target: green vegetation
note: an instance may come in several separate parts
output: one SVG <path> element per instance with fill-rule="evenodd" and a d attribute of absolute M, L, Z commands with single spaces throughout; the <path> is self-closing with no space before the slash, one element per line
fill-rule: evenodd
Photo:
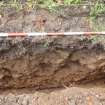
<path fill-rule="evenodd" d="M 59 9 L 61 13 L 62 11 L 61 12 L 60 7 L 62 4 L 63 6 L 68 5 L 66 6 L 72 5 L 83 4 L 84 2 L 88 3 L 88 0 L 28 0 L 23 4 L 22 5 L 20 1 L 23 1 L 21 0 L 11 0 L 7 2 L 1 1 L 0 2 L 0 8 L 5 7 L 15 8 L 17 12 L 18 11 L 21 10 L 24 6 L 25 5 L 30 9 L 35 8 L 33 7 L 39 6 L 43 8 L 47 8 L 50 12 L 58 12 L 59 14 Z M 92 6 L 91 5 L 91 9 L 89 19 L 93 21 L 97 18 L 99 14 L 101 14 L 105 12 L 105 4 L 101 2 L 99 1 L 101 0 L 96 0 L 94 4 L 96 5 Z"/>
<path fill-rule="evenodd" d="M 90 39 L 93 45 L 94 44 L 100 43 L 105 41 L 105 36 L 103 35 L 104 36 L 100 35 L 102 36 L 96 35 L 98 36 L 94 36 L 92 37 L 91 35 L 91 39 Z M 104 47 L 105 49 L 105 46 Z"/>
<path fill-rule="evenodd" d="M 79 4 L 83 1 L 79 0 L 64 0 L 64 4 L 70 5 L 71 4 Z"/>
<path fill-rule="evenodd" d="M 95 26 L 93 30 L 96 31 L 101 31 L 105 30 L 105 24 L 103 27 L 103 24 L 102 24 L 97 21 L 97 19 L 101 14 L 105 14 L 105 4 L 104 3 L 100 3 L 100 1 L 97 1 L 95 5 L 91 7 L 90 16 L 89 17 L 89 21 L 91 21 L 91 23 L 94 27 Z"/>
<path fill-rule="evenodd" d="M 91 9 L 90 16 L 94 19 L 99 15 L 103 13 L 105 13 L 105 4 L 97 2 L 96 3 Z"/>
<path fill-rule="evenodd" d="M 43 7 L 50 9 L 52 9 L 56 7 L 56 6 L 63 5 L 67 5 L 76 4 L 80 4 L 82 0 L 63 0 L 65 1 L 61 0 L 28 0 L 24 3 L 28 4 L 29 7 L 33 7 L 37 5 Z M 17 9 L 21 9 L 22 8 L 22 4 L 16 0 L 10 0 L 10 1 L 6 3 L 2 1 L 0 1 L 0 7 L 4 6 L 8 6 L 15 7 Z"/>
<path fill-rule="evenodd" d="M 16 8 L 17 12 L 18 11 L 22 9 L 22 5 L 18 2 L 17 1 L 17 0 L 12 1 L 14 2 L 10 2 L 9 6 L 12 7 Z"/>
<path fill-rule="evenodd" d="M 29 6 L 29 8 L 33 8 L 37 5 L 42 7 L 47 8 L 51 11 L 55 9 L 61 5 L 73 5 L 71 4 L 75 5 L 83 3 L 85 3 L 83 2 L 88 0 L 28 0 L 24 3 L 28 5 L 26 6 Z M 105 12 L 105 5 L 98 0 L 96 0 L 95 5 L 96 6 L 92 6 L 90 15 L 93 17 L 96 17 L 96 15 L 101 13 Z M 22 3 L 17 0 L 11 0 L 7 2 L 1 1 L 0 2 L 0 7 L 13 7 L 17 9 L 15 10 L 19 10 L 22 9 L 23 5 Z"/>
<path fill-rule="evenodd" d="M 38 5 L 42 7 L 47 8 L 51 11 L 54 11 L 59 4 L 58 3 L 53 1 L 54 0 L 37 0 L 36 5 Z"/>
<path fill-rule="evenodd" d="M 5 7 L 7 7 L 14 8 L 18 11 L 22 9 L 22 5 L 16 0 L 12 1 L 8 2 L 10 3 L 4 3 L 2 0 L 0 3 L 0 8 Z"/>

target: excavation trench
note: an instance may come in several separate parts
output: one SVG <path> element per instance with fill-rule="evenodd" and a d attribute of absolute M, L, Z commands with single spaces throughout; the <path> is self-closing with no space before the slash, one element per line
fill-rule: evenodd
<path fill-rule="evenodd" d="M 19 38 L 15 37 L 4 38 L 0 38 L 0 105 L 105 105 L 105 72 L 105 36 L 95 36 L 91 37 L 83 36 L 73 36 L 52 36 L 46 37 L 42 36 L 38 37 L 23 37 Z M 14 8 L 10 8 L 6 7 L 0 9 L 0 33 L 17 32 L 81 32 L 96 31 L 97 27 L 104 30 L 105 21 L 104 14 L 102 14 L 96 18 L 95 24 L 89 19 L 91 11 L 90 10 L 90 6 L 86 5 L 80 6 L 75 6 L 63 7 L 56 10 L 54 13 L 50 12 L 46 9 L 36 7 L 32 10 L 21 10 L 17 12 Z"/>
<path fill-rule="evenodd" d="M 21 88 L 29 88 L 40 89 L 55 88 L 59 87 L 68 86 L 72 84 L 80 84 L 102 79 L 102 81 L 105 77 L 105 55 L 104 44 L 102 43 L 97 43 L 93 44 L 91 38 L 87 37 L 83 37 L 81 36 L 79 37 L 75 36 L 69 37 L 71 36 L 60 37 L 62 36 L 55 37 L 57 36 L 53 36 L 51 37 L 40 37 L 20 38 L 1 38 L 0 43 L 0 87 L 1 89 L 14 88 L 18 89 Z"/>

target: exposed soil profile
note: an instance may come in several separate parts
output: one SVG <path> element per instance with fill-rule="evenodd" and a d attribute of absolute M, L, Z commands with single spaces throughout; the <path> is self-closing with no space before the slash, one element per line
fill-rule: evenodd
<path fill-rule="evenodd" d="M 97 40 L 93 43 L 94 40 L 90 37 L 86 36 L 53 36 L 47 37 L 42 36 L 38 37 L 4 38 L 0 38 L 0 97 L 0 105 L 104 105 L 105 103 L 105 55 L 105 38 L 101 41 L 97 42 Z M 55 15 L 43 9 L 36 9 L 30 12 L 25 14 L 21 11 L 17 13 L 11 13 L 7 11 L 7 15 L 0 18 L 1 23 L 0 24 L 0 32 L 28 32 L 41 31 L 41 32 L 45 31 L 49 32 L 76 31 L 92 31 L 93 27 L 86 18 L 89 14 L 89 7 L 84 8 L 82 7 L 71 7 L 69 8 L 64 8 L 63 13 Z M 104 25 L 104 17 L 100 17 L 96 22 L 102 22 Z M 72 12 L 71 8 L 75 9 L 75 12 Z"/>
<path fill-rule="evenodd" d="M 56 87 L 61 87 L 65 85 L 69 86 L 70 84 L 75 83 L 79 84 L 83 82 L 87 82 L 92 81 L 98 79 L 103 79 L 105 74 L 104 75 L 105 69 L 104 71 L 105 62 L 104 45 L 102 44 L 92 44 L 91 40 L 88 39 L 90 38 L 82 37 L 36 37 L 32 38 L 14 39 L 11 38 L 9 39 L 1 39 L 0 43 L 1 47 L 0 52 L 0 66 L 1 70 L 0 75 L 0 88 L 26 88 L 33 87 L 37 89 L 49 88 Z"/>

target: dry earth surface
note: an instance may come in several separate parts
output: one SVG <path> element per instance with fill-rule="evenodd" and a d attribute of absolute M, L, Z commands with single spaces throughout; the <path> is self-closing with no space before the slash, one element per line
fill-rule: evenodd
<path fill-rule="evenodd" d="M 63 88 L 49 89 L 37 91 L 34 89 L 29 89 L 11 90 L 5 90 L 4 93 L 1 89 L 0 101 L 0 105 L 105 105 L 105 86 L 104 84 L 103 86 L 101 81 L 101 85 L 100 82 L 98 84 L 94 83 L 83 86 L 82 85 L 80 86 L 67 87 Z M 99 86 L 100 85 L 102 86 Z"/>

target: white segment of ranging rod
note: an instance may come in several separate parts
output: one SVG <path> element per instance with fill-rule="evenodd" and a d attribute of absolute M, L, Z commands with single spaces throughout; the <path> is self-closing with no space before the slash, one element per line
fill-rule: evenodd
<path fill-rule="evenodd" d="M 46 36 L 48 34 L 45 32 L 41 33 L 40 31 L 39 33 L 37 32 L 33 33 L 25 33 L 29 36 Z"/>
<path fill-rule="evenodd" d="M 0 33 L 0 37 L 4 37 L 8 36 L 8 33 Z"/>

